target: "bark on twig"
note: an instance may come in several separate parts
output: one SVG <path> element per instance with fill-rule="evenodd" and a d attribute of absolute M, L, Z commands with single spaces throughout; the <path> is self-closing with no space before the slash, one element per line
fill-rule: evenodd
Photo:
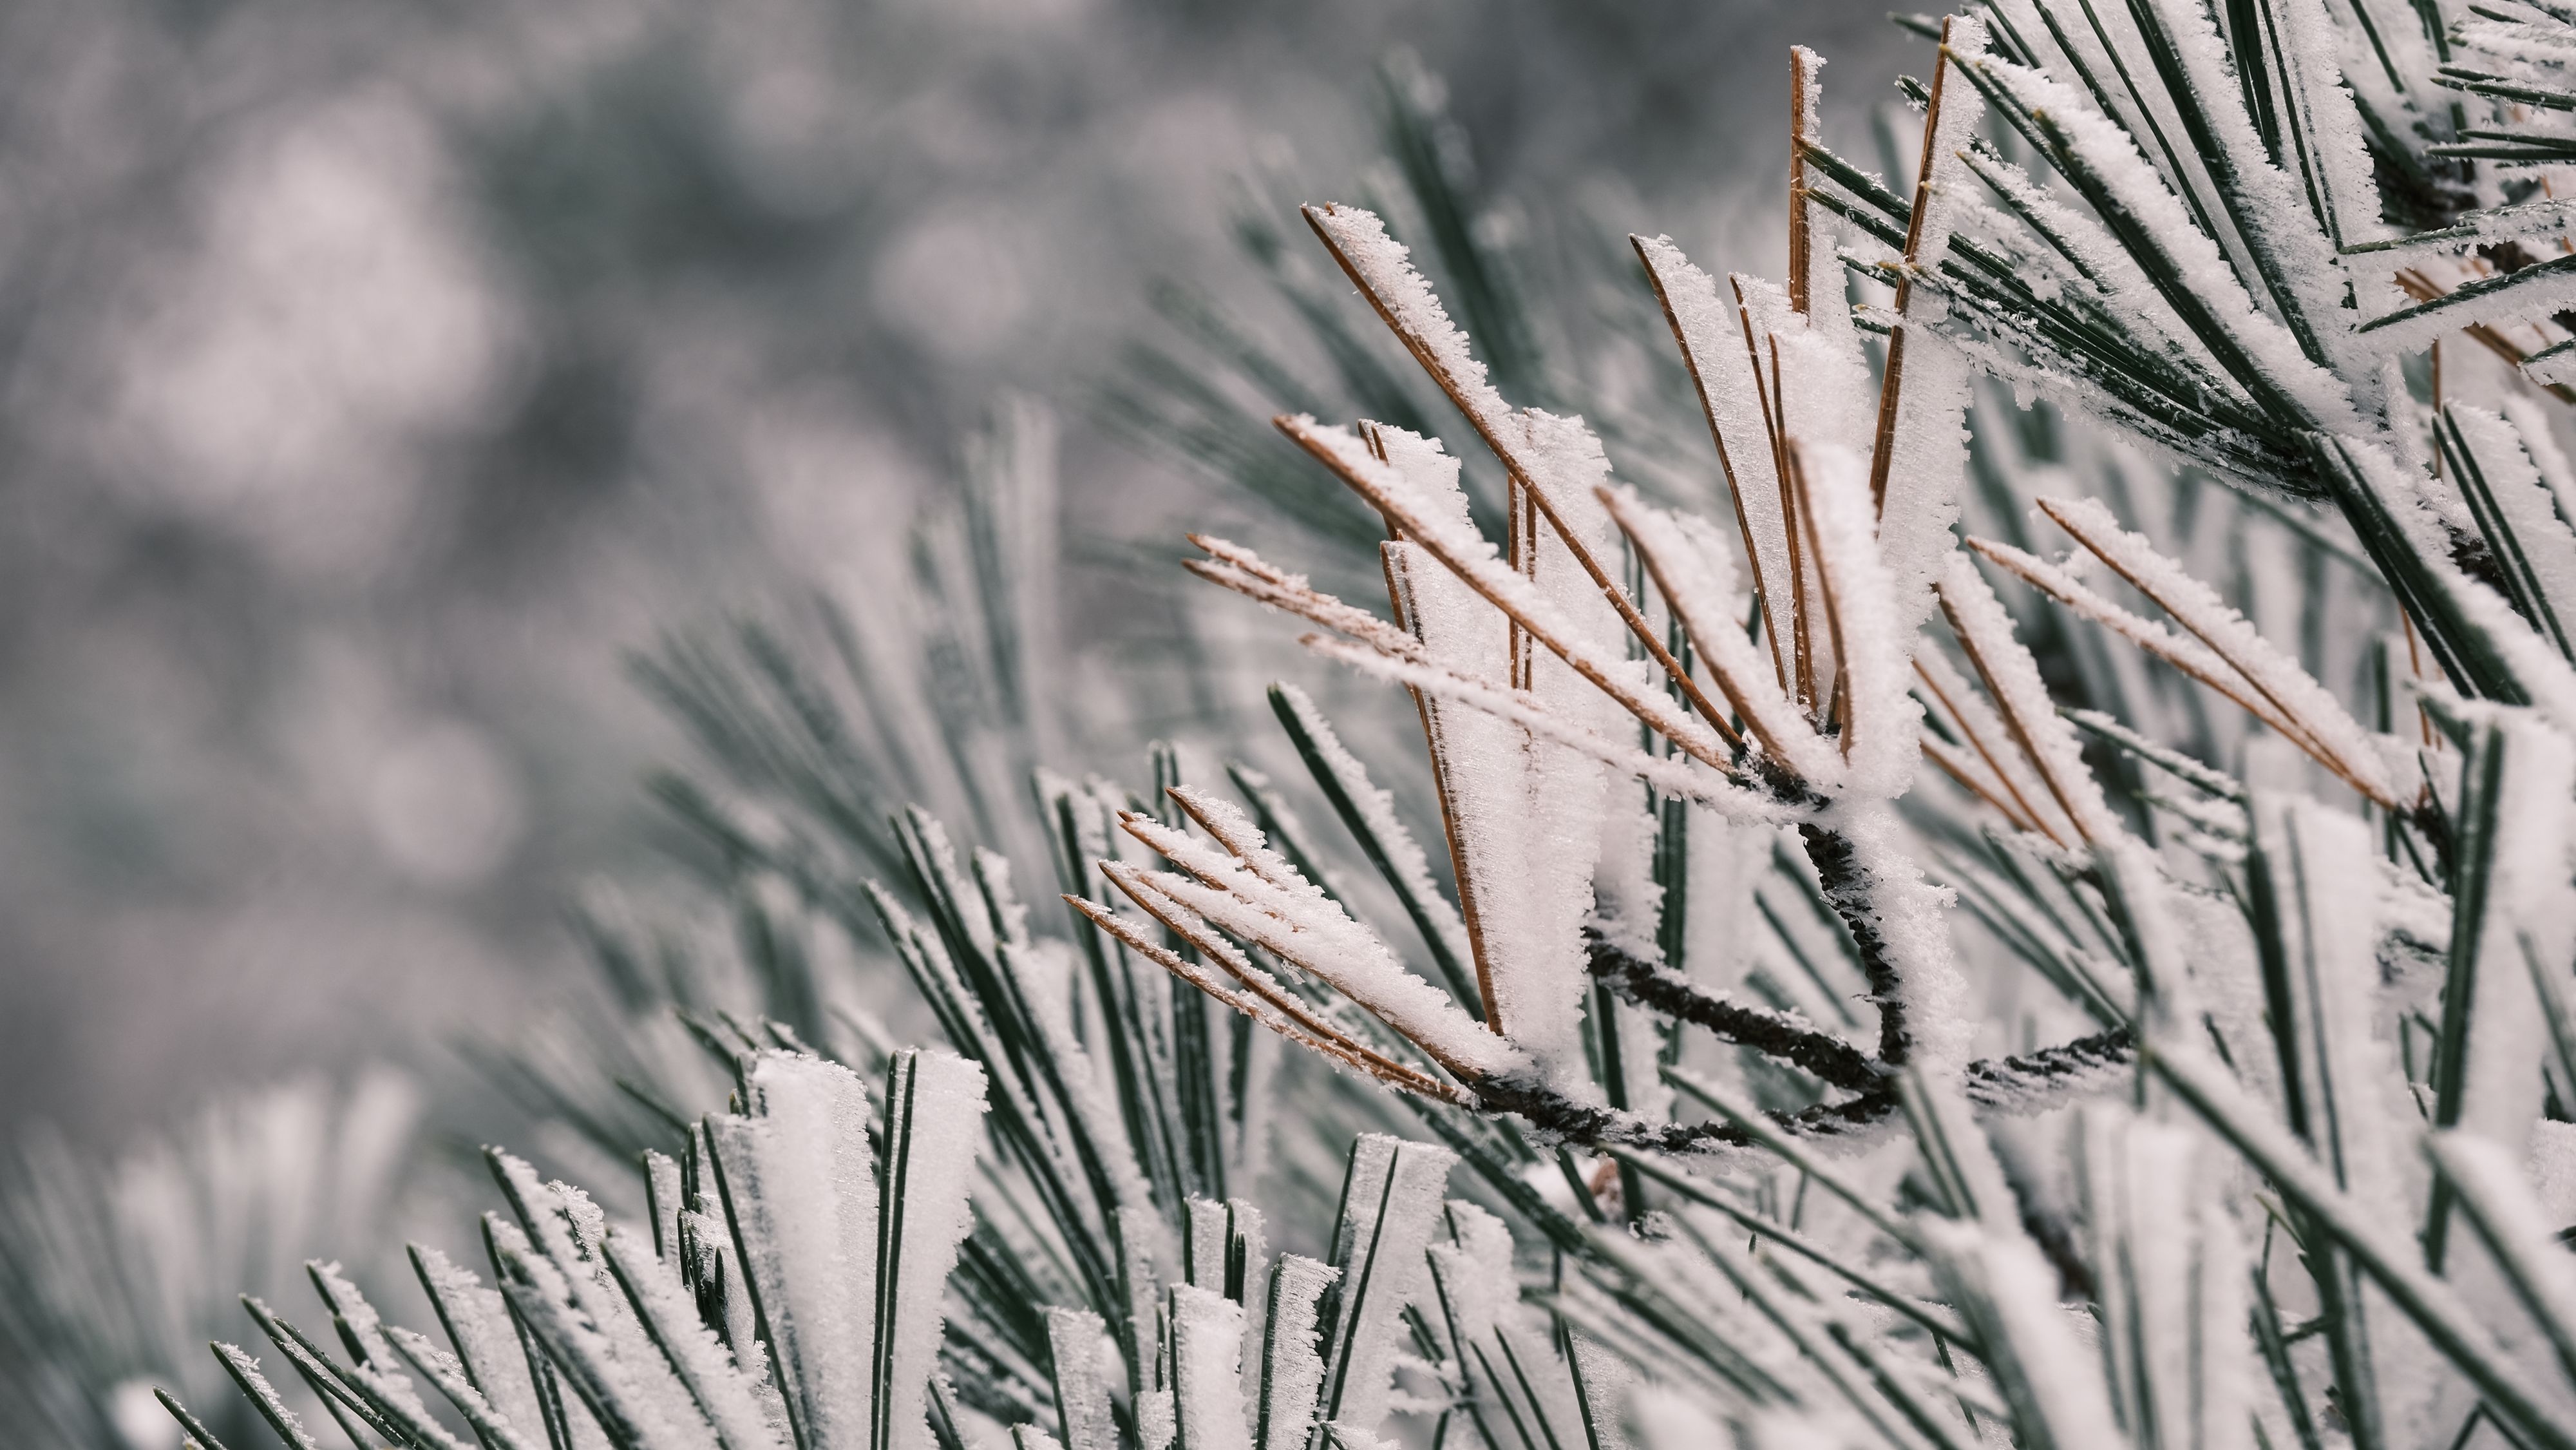
<path fill-rule="evenodd" d="M 1625 1001 L 1649 1011 L 1706 1029 L 1723 1040 L 1750 1048 L 1806 1072 L 1829 1085 L 1856 1092 L 1871 1092 L 1883 1086 L 1883 1073 L 1862 1049 L 1789 1013 L 1730 1001 L 1707 993 L 1689 979 L 1628 952 L 1594 934 L 1586 943 L 1591 973 Z"/>

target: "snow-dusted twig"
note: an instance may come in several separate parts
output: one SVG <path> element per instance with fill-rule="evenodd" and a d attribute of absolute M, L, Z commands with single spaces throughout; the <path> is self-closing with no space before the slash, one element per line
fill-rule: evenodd
<path fill-rule="evenodd" d="M 1627 1001 L 1659 1015 L 1708 1030 L 1723 1040 L 1746 1046 L 1805 1071 L 1833 1087 L 1867 1092 L 1883 1085 L 1883 1073 L 1865 1051 L 1790 1011 L 1741 1003 L 1704 991 L 1688 978 L 1632 954 L 1595 934 L 1586 942 L 1590 972 Z"/>

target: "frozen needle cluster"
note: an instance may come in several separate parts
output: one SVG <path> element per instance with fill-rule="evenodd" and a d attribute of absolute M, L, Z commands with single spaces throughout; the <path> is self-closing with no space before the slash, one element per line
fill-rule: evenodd
<path fill-rule="evenodd" d="M 1439 835 L 1420 834 L 1304 692 L 1273 691 L 1282 725 L 1352 849 L 1311 836 L 1271 780 L 1238 765 L 1230 797 L 1159 754 L 1152 795 L 1040 775 L 1043 845 L 1071 915 L 1046 935 L 999 853 L 960 854 L 924 812 L 868 843 L 830 780 L 838 728 L 815 708 L 734 728 L 737 803 L 689 796 L 712 838 L 819 918 L 887 938 L 955 1052 L 890 1051 L 857 1016 L 686 1019 L 732 1084 L 724 1112 L 658 1102 L 676 1151 L 647 1153 L 648 1217 L 631 1225 L 501 1153 L 485 1271 L 418 1257 L 449 1346 L 383 1325 L 344 1275 L 314 1270 L 344 1355 L 255 1303 L 275 1358 L 217 1353 L 288 1446 L 316 1444 L 274 1368 L 362 1445 L 872 1450 L 1013 1440 L 1023 1450 L 1610 1446 L 2576 1446 L 2576 476 L 2558 442 L 2576 340 L 2576 15 L 2546 2 L 1999 0 L 1941 23 L 1910 186 L 1891 186 L 1824 143 L 1817 56 L 1793 57 L 1789 278 L 1715 277 L 1661 237 L 1634 246 L 1706 421 L 1713 518 L 1622 479 L 1584 421 L 1510 398 L 1380 215 L 1309 206 L 1311 231 L 1504 478 L 1499 536 L 1448 441 L 1390 423 L 1282 416 L 1279 431 L 1382 524 L 1383 601 L 1352 602 L 1232 541 L 1200 537 L 1199 576 L 1311 623 L 1312 651 L 1401 689 L 1427 745 Z M 1292 1197 L 1325 1143 L 1348 1145 L 1333 1213 L 1262 1216 L 1254 1196 Z M 2236 577 L 2211 580 L 2203 517 L 2234 521 Z M 2017 426 L 1991 400 L 2000 385 L 2050 420 Z"/>

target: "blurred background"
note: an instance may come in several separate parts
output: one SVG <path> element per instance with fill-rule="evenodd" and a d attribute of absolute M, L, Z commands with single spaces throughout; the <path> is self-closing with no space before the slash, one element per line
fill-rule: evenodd
<path fill-rule="evenodd" d="M 1310 254 L 1289 203 L 1369 194 L 1392 96 L 1446 114 L 1442 161 L 1476 200 L 1480 236 L 1586 251 L 1612 276 L 1626 231 L 1670 232 L 1706 265 L 1779 274 L 1788 45 L 1826 52 L 1830 125 L 1856 155 L 1898 69 L 1930 60 L 1876 5 L 1705 0 L 1243 3 L 981 0 L 327 4 L 297 0 L 12 0 L 0 16 L 0 1113 L 103 1149 L 218 1092 L 376 1059 L 430 1067 L 459 1033 L 509 1022 L 579 966 L 564 910 L 591 877 L 629 875 L 656 850 L 640 779 L 677 741 L 623 665 L 658 636 L 824 588 L 856 614 L 905 575 L 909 523 L 959 478 L 965 440 L 1009 398 L 1042 404 L 1068 558 L 1063 686 L 1117 700 L 1121 663 L 1165 647 L 1179 529 L 1241 512 L 1169 451 L 1138 446 L 1126 392 L 1184 298 L 1242 294 L 1260 259 L 1233 223 L 1249 209 Z M 1059 741 L 1065 769 L 1131 762 L 1165 706 L 1130 699 L 1087 738 Z"/>

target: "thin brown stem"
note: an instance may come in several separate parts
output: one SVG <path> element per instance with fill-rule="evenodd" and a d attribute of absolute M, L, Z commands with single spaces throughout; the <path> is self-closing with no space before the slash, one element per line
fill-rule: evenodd
<path fill-rule="evenodd" d="M 2424 677 L 2424 666 L 2419 638 L 2409 615 L 2401 610 L 2399 614 L 2408 650 L 2410 672 L 2414 680 L 2420 684 Z M 2441 738 L 2435 730 L 2429 713 L 2422 704 L 2419 695 L 2415 707 L 2423 744 L 2426 749 L 2438 751 L 2441 747 Z"/>
<path fill-rule="evenodd" d="M 1933 199 L 1931 187 L 1950 56 L 1951 18 L 1943 19 L 1940 47 L 1923 124 L 1917 179 L 1893 308 L 1898 321 L 1890 336 L 1872 451 L 1871 490 L 1874 509 L 1883 514 L 1893 461 L 1904 374 L 1905 348 L 1908 330 L 1903 320 L 1910 304 L 1914 271 L 1919 264 L 1923 232 Z"/>
<path fill-rule="evenodd" d="M 1958 750 L 1927 734 L 1920 741 L 1922 753 L 1960 786 L 1994 809 L 2017 830 L 2045 835 L 2062 848 L 2067 844 L 2033 820 L 2023 815 L 2001 797 L 1970 768 L 1970 762 Z"/>
<path fill-rule="evenodd" d="M 1691 706 L 1732 746 L 1740 748 L 1741 738 L 1664 647 L 1650 625 L 1603 568 L 1587 543 L 1569 527 L 1516 449 L 1504 439 L 1498 420 L 1487 417 L 1463 382 L 1452 375 L 1426 340 L 1408 328 L 1307 208 L 1310 227 L 1351 280 L 1456 407 L 1506 470 L 1509 508 L 1507 557 L 1514 568 L 1535 582 L 1538 572 L 1537 520 L 1542 516 L 1631 632 L 1681 686 Z M 1531 681 L 1527 622 L 1511 618 L 1512 682 L 1515 688 L 1528 689 Z"/>
<path fill-rule="evenodd" d="M 2030 723 L 2024 720 L 2009 694 L 1998 686 L 1993 668 L 1985 656 L 1984 642 L 1980 642 L 1944 589 L 1938 589 L 1944 613 L 1961 645 L 2025 758 L 2029 760 L 2079 835 L 2089 844 L 2095 843 L 2084 816 L 2075 805 L 2070 790 L 2037 747 Z"/>
<path fill-rule="evenodd" d="M 1786 760 L 1786 748 L 1768 722 L 1768 712 L 1749 704 L 1749 688 L 1718 663 L 1720 656 L 1712 652 L 1689 621 L 1675 612 L 1698 659 L 1704 662 L 1734 711 L 1773 760 Z M 1635 533 L 1614 507 L 1611 513 L 1631 542 L 1656 588 L 1669 601 L 1674 595 L 1661 557 L 1638 541 Z"/>
<path fill-rule="evenodd" d="M 2142 650 L 2223 696 L 2293 743 L 2334 774 L 2351 784 L 2351 777 L 2303 724 L 2275 709 L 2232 663 L 2211 649 L 2195 654 L 2157 627 L 2100 597 L 2070 592 L 2060 581 L 2034 569 L 2018 551 L 1975 536 L 1966 541 L 1969 547 L 2050 598 L 2120 635 Z"/>
<path fill-rule="evenodd" d="M 1287 995 L 1244 983 L 1242 989 L 1231 987 L 1202 965 L 1190 962 L 1157 943 L 1105 907 L 1077 895 L 1064 894 L 1065 902 L 1128 948 L 1207 995 L 1317 1053 L 1353 1067 L 1394 1086 L 1453 1103 L 1469 1101 L 1464 1092 L 1361 1045 L 1313 1015 Z M 1138 905 L 1186 941 L 1191 936 L 1141 900 Z"/>
<path fill-rule="evenodd" d="M 1812 82 L 1810 53 L 1802 47 L 1791 47 L 1789 214 L 1789 295 L 1791 308 L 1802 315 L 1809 313 L 1811 290 L 1811 251 L 1806 146 L 1818 138 L 1818 119 L 1809 113 L 1808 95 Z"/>
<path fill-rule="evenodd" d="M 1483 928 L 1482 882 L 1463 849 L 1434 703 L 1422 689 L 1409 686 L 1426 746 L 1446 847 L 1450 855 L 1481 1006 L 1489 1029 L 1500 1031 Z M 1395 549 L 1403 539 L 1403 529 L 1395 515 L 1381 508 L 1390 538 L 1380 549 L 1382 573 L 1399 627 L 1419 639 L 1418 617 L 1398 567 Z M 1378 461 L 1392 463 L 1385 445 L 1382 425 L 1363 421 L 1359 431 Z M 1507 649 L 1518 650 L 1521 635 L 1517 622 L 1508 622 Z"/>
<path fill-rule="evenodd" d="M 1382 426 L 1369 420 L 1362 420 L 1356 426 L 1356 430 L 1371 453 L 1378 461 L 1392 463 L 1385 445 Z M 1382 514 L 1382 520 L 1389 540 L 1402 539 L 1402 531 L 1394 518 Z"/>
<path fill-rule="evenodd" d="M 1787 429 L 1786 406 L 1776 334 L 1765 335 L 1769 346 L 1770 379 L 1765 412 L 1771 419 L 1791 577 L 1793 637 L 1796 659 L 1796 699 L 1801 709 L 1815 722 L 1817 673 L 1815 665 L 1806 575 L 1807 569 L 1803 539 L 1806 534 Z M 1757 353 L 1757 383 L 1760 377 Z"/>
<path fill-rule="evenodd" d="M 1638 638 L 1695 710 L 1732 748 L 1742 749 L 1742 736 L 1657 636 L 1646 617 L 1627 596 L 1625 590 L 1611 580 L 1590 549 L 1578 543 L 1544 491 L 1532 487 L 1528 492 L 1534 504 L 1624 621 L 1634 637 Z"/>
<path fill-rule="evenodd" d="M 2162 609 L 2183 628 L 2244 677 L 2245 683 L 2271 704 L 2274 713 L 2297 727 L 2290 738 L 2355 790 L 2387 810 L 2401 808 L 2387 790 L 2366 783 L 2363 773 L 2326 746 L 2322 735 L 2254 669 L 2232 651 L 2229 642 L 2197 625 L 2190 612 L 2183 608 L 2169 594 L 2118 561 L 2055 501 L 2042 499 L 2036 506 L 2141 594 Z"/>
<path fill-rule="evenodd" d="M 1421 520 L 1411 517 L 1403 503 L 1348 466 L 1299 419 L 1284 416 L 1274 421 L 1281 431 L 1333 471 L 1362 496 L 1393 515 L 1445 567 L 1573 669 L 1642 722 L 1667 737 L 1698 761 L 1730 777 L 1738 774 L 1733 762 L 1683 730 L 1660 701 L 1651 703 L 1608 674 L 1587 652 L 1577 650 L 1531 618 L 1480 577 L 1468 560 L 1456 557 Z M 1407 636 L 1407 645 L 1418 653 L 1419 645 Z M 1720 739 L 1734 734 L 1730 727 Z"/>
<path fill-rule="evenodd" d="M 1815 563 L 1815 589 L 1821 601 L 1834 662 L 1833 698 L 1839 706 L 1841 754 L 1848 761 L 1856 731 L 1849 707 L 1848 686 L 1848 660 L 1837 583 L 1821 543 L 1805 463 L 1805 454 L 1797 439 L 1792 438 L 1788 449 L 1790 473 L 1800 505 L 1801 528 Z"/>
<path fill-rule="evenodd" d="M 1980 732 L 1973 728 L 1961 706 L 1951 698 L 1938 679 L 1917 660 L 1916 673 L 2013 801 L 2011 806 L 1987 797 L 2009 819 L 2029 822 L 2026 828 L 2047 836 L 2062 848 L 2070 844 L 2042 819 Z M 1982 796 L 1986 793 L 1963 778 L 1954 768 L 1951 773 Z M 1924 744 L 1928 754 L 1935 742 L 1926 736 Z M 1947 769 L 1949 764 L 1936 754 L 1933 758 Z"/>
<path fill-rule="evenodd" d="M 1420 643 L 1409 634 L 1366 612 L 1318 590 L 1266 563 L 1250 551 L 1220 539 L 1196 534 L 1187 536 L 1192 543 L 1216 556 L 1210 560 L 1186 560 L 1183 567 L 1198 577 L 1341 634 L 1357 638 L 1395 656 L 1418 661 L 1427 658 Z"/>
<path fill-rule="evenodd" d="M 1632 235 L 1630 242 L 1644 264 L 1650 285 L 1665 314 L 1700 401 L 1724 473 L 1749 568 L 1755 579 L 1755 608 L 1765 616 L 1764 643 L 1773 660 L 1779 688 L 1785 695 L 1791 688 L 1789 664 L 1782 647 L 1782 633 L 1772 602 L 1780 582 L 1764 577 L 1763 556 L 1754 536 L 1752 520 L 1744 505 L 1742 486 L 1703 374 L 1700 361 L 1685 334 L 1662 274 L 1651 264 L 1643 239 Z"/>
<path fill-rule="evenodd" d="M 1444 840 L 1450 857 L 1477 982 L 1478 997 L 1489 1029 L 1501 1031 L 1484 932 L 1482 898 L 1486 883 L 1481 873 L 1473 869 L 1462 843 L 1445 754 L 1441 747 L 1444 732 L 1438 716 L 1447 707 L 1418 687 L 1409 687 L 1421 724 L 1441 818 Z M 1404 627 L 1418 634 L 1418 618 L 1392 546 L 1381 547 L 1381 562 L 1393 606 Z"/>
<path fill-rule="evenodd" d="M 1528 487 L 1516 469 L 1507 468 L 1507 558 L 1514 570 L 1534 582 L 1538 574 L 1532 523 L 1528 516 Z M 1530 689 L 1533 676 L 1533 658 L 1530 636 L 1517 619 L 1507 620 L 1510 678 L 1515 689 Z"/>
<path fill-rule="evenodd" d="M 1797 684 L 1808 677 L 1803 647 L 1805 641 L 1804 610 L 1797 528 L 1789 499 L 1785 444 L 1785 419 L 1778 405 L 1776 379 L 1764 365 L 1762 339 L 1757 337 L 1741 279 L 1730 276 L 1754 386 L 1757 407 L 1762 416 L 1773 461 L 1776 491 L 1781 495 L 1783 543 L 1790 569 L 1785 610 L 1765 589 L 1763 602 L 1773 632 L 1774 646 L 1786 646 L 1792 656 L 1781 688 L 1792 693 L 1802 711 L 1807 708 L 1807 695 Z"/>
<path fill-rule="evenodd" d="M 2531 354 L 2486 324 L 2475 324 L 2460 330 L 2517 369 Z M 2426 302 L 2448 294 L 2452 290 L 2437 283 L 2412 267 L 2398 270 L 2392 279 L 2417 302 Z M 2543 389 L 2563 402 L 2576 404 L 2576 389 L 2564 384 L 2545 384 Z M 2434 344 L 2434 407 L 2438 409 L 2441 403 L 2441 371 L 2439 346 Z M 2438 479 L 2441 465 L 2437 456 L 2434 465 Z"/>

